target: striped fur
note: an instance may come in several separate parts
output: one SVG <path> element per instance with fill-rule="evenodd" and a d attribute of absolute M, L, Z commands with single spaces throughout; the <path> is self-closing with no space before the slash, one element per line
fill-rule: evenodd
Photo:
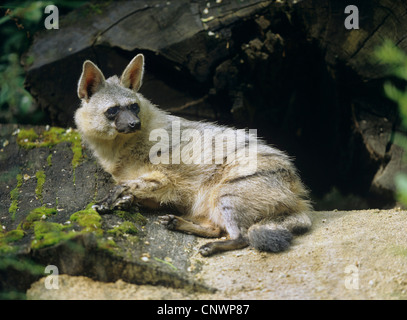
<path fill-rule="evenodd" d="M 141 84 L 144 67 L 144 57 L 140 54 L 132 60 L 120 79 L 115 76 L 105 80 L 100 70 L 90 61 L 85 62 L 77 92 L 83 103 L 75 115 L 75 121 L 83 139 L 93 151 L 100 164 L 114 179 L 121 189 L 96 207 L 99 211 L 110 210 L 118 205 L 137 203 L 154 207 L 170 206 L 177 209 L 182 216 L 167 215 L 160 217 L 160 222 L 169 229 L 192 233 L 206 237 L 220 237 L 223 233 L 229 236 L 228 240 L 209 243 L 201 248 L 201 254 L 207 256 L 217 252 L 242 248 L 250 244 L 260 250 L 275 252 L 287 249 L 293 233 L 308 230 L 312 224 L 306 214 L 312 210 L 306 189 L 302 183 L 289 157 L 281 151 L 269 146 L 252 134 L 206 122 L 189 121 L 169 114 L 159 109 L 137 92 Z M 127 106 L 135 103 L 140 106 L 141 129 L 133 133 L 123 134 L 117 132 L 113 122 L 106 118 L 105 113 L 108 108 L 115 106 Z M 252 144 L 256 146 L 256 152 L 246 152 Z M 226 143 L 229 139 L 236 142 L 228 149 Z M 221 133 L 225 144 L 216 140 Z M 168 144 L 159 145 L 168 138 Z"/>

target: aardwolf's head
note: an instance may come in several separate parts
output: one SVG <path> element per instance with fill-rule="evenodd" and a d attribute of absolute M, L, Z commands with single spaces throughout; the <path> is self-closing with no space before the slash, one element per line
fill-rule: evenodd
<path fill-rule="evenodd" d="M 140 54 L 133 59 L 125 69 L 120 79 L 116 75 L 106 80 L 103 74 L 95 64 L 88 60 L 83 63 L 83 70 L 78 85 L 78 96 L 82 101 L 81 108 L 78 109 L 75 115 L 75 119 L 78 129 L 89 136 L 105 139 L 113 139 L 119 134 L 127 134 L 134 133 L 142 127 L 140 116 L 142 107 L 137 92 L 141 86 L 144 69 L 144 56 Z"/>

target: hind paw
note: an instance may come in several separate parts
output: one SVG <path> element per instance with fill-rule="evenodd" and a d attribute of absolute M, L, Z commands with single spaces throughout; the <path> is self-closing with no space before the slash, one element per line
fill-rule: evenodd
<path fill-rule="evenodd" d="M 199 248 L 199 252 L 202 256 L 206 257 L 210 256 L 215 253 L 215 252 L 214 248 L 213 243 L 207 243 Z"/>

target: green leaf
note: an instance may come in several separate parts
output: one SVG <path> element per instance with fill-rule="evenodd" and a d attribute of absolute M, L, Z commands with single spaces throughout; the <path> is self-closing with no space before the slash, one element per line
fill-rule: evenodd
<path fill-rule="evenodd" d="M 399 201 L 405 205 L 407 205 L 407 175 L 405 174 L 398 174 L 395 178 L 395 182 L 397 190 L 397 197 L 398 201 Z"/>

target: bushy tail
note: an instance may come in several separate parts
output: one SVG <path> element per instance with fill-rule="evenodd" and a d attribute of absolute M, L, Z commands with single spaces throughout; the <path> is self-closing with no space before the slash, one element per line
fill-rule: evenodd
<path fill-rule="evenodd" d="M 311 221 L 305 213 L 301 213 L 295 215 L 289 216 L 280 222 L 261 222 L 250 227 L 248 231 L 248 237 L 250 245 L 259 250 L 262 251 L 278 252 L 286 250 L 290 245 L 294 234 L 298 234 L 303 233 L 309 230 L 311 226 Z"/>
<path fill-rule="evenodd" d="M 273 224 L 256 224 L 249 228 L 248 233 L 249 244 L 258 250 L 263 251 L 278 252 L 286 250 L 290 245 L 292 238 L 292 233 L 287 229 L 277 226 Z"/>

